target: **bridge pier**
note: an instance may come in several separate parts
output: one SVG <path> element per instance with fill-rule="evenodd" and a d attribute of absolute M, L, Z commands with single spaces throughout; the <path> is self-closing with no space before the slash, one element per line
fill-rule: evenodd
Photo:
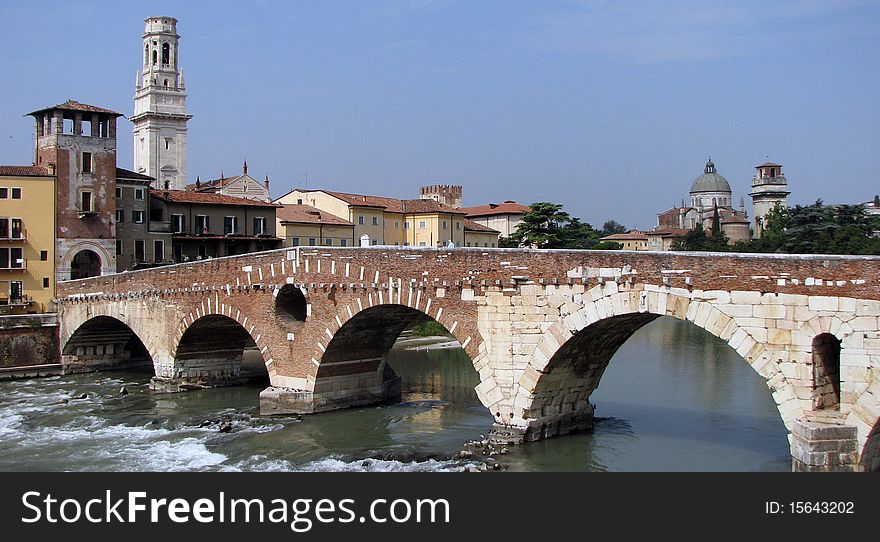
<path fill-rule="evenodd" d="M 156 375 L 150 380 L 150 390 L 159 393 L 173 393 L 190 390 L 237 385 L 243 383 L 241 368 L 243 351 L 237 350 L 222 350 L 206 351 L 199 354 L 190 354 L 183 358 L 179 357 L 170 363 L 158 363 L 156 369 Z"/>
<path fill-rule="evenodd" d="M 791 436 L 792 470 L 796 472 L 851 472 L 861 470 L 858 463 L 859 451 L 856 427 L 831 423 L 803 420 L 796 420 L 793 425 Z"/>
<path fill-rule="evenodd" d="M 574 433 L 593 430 L 595 406 L 587 402 L 585 407 L 578 410 L 549 416 L 538 419 L 520 420 L 521 423 L 495 423 L 490 431 L 488 438 L 491 443 L 497 445 L 516 445 Z"/>
<path fill-rule="evenodd" d="M 315 382 L 313 391 L 277 386 L 271 386 L 260 393 L 260 410 L 262 414 L 308 414 L 383 403 L 400 399 L 401 393 L 401 379 L 381 357 L 340 363 L 338 368 L 325 371 L 325 376 L 319 377 Z"/>

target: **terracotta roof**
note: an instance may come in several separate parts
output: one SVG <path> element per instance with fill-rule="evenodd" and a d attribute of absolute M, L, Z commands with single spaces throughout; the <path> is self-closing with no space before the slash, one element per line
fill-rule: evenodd
<path fill-rule="evenodd" d="M 14 166 L 0 165 L 0 175 L 9 176 L 49 176 L 48 169 L 41 166 Z"/>
<path fill-rule="evenodd" d="M 659 213 L 658 212 L 658 216 L 673 215 L 679 215 L 682 211 L 686 212 L 692 208 L 690 207 L 674 207 Z"/>
<path fill-rule="evenodd" d="M 255 182 L 259 183 L 260 182 L 246 174 L 242 174 L 229 177 L 223 177 L 206 181 L 200 181 L 198 188 L 195 183 L 185 185 L 186 190 L 197 191 L 207 190 L 225 187 L 229 184 L 243 177 L 248 177 Z"/>
<path fill-rule="evenodd" d="M 513 201 L 509 200 L 499 204 L 492 203 L 484 205 L 469 207 L 460 208 L 470 217 L 485 216 L 507 214 L 523 214 L 530 211 L 531 207 L 527 205 L 520 204 Z"/>
<path fill-rule="evenodd" d="M 654 235 L 664 237 L 683 236 L 687 234 L 690 230 L 684 229 L 673 229 L 656 229 L 651 231 L 645 232 L 646 236 L 650 236 Z"/>
<path fill-rule="evenodd" d="M 137 180 L 154 181 L 155 178 L 146 175 L 122 168 L 116 167 L 116 175 L 117 179 L 121 178 L 126 179 Z"/>
<path fill-rule="evenodd" d="M 647 240 L 647 236 L 645 233 L 638 230 L 631 230 L 630 232 L 610 235 L 601 238 L 602 241 L 634 240 Z"/>
<path fill-rule="evenodd" d="M 500 232 L 486 226 L 480 224 L 468 219 L 464 219 L 464 230 L 467 231 L 484 232 L 489 233 L 500 234 Z"/>
<path fill-rule="evenodd" d="M 42 112 L 59 109 L 62 110 L 110 114 L 114 116 L 123 116 L 122 114 L 111 110 L 91 105 L 81 103 L 74 100 L 67 100 L 66 102 L 53 106 L 48 107 L 29 113 L 29 115 L 34 115 Z"/>
<path fill-rule="evenodd" d="M 181 190 L 156 190 L 154 189 L 150 191 L 152 197 L 168 202 L 175 203 L 184 203 L 214 205 L 248 206 L 253 207 L 266 207 L 277 208 L 278 204 L 243 198 L 229 196 L 218 194 L 197 192 Z"/>
<path fill-rule="evenodd" d="M 354 226 L 349 221 L 321 210 L 309 205 L 285 204 L 277 210 L 276 217 L 283 222 L 326 224 L 349 226 Z"/>
<path fill-rule="evenodd" d="M 778 164 L 771 162 L 768 161 L 764 163 L 757 166 L 756 167 L 756 168 L 765 167 L 782 167 L 781 164 Z"/>
<path fill-rule="evenodd" d="M 412 199 L 399 199 L 377 196 L 365 195 L 323 190 L 313 190 L 325 192 L 353 206 L 376 208 L 389 212 L 405 214 L 412 213 L 442 213 L 464 215 L 463 211 L 440 203 L 434 200 Z"/>

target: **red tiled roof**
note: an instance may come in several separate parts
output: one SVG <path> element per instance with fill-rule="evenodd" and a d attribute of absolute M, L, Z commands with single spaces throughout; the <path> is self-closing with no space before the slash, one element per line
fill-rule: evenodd
<path fill-rule="evenodd" d="M 465 231 L 485 232 L 488 233 L 500 234 L 500 232 L 498 231 L 468 219 L 464 219 L 464 227 Z"/>
<path fill-rule="evenodd" d="M 656 229 L 651 231 L 645 232 L 647 236 L 658 235 L 662 237 L 666 237 L 683 236 L 687 234 L 690 230 L 684 229 L 674 229 Z"/>
<path fill-rule="evenodd" d="M 348 193 L 324 190 L 320 190 L 341 200 L 352 206 L 378 208 L 389 212 L 405 214 L 414 213 L 442 213 L 464 215 L 463 211 L 440 203 L 434 200 L 412 199 L 403 200 L 392 198 Z"/>
<path fill-rule="evenodd" d="M 29 115 L 33 115 L 46 111 L 59 109 L 61 110 L 87 112 L 108 114 L 116 116 L 123 116 L 122 114 L 111 110 L 91 105 L 85 104 L 70 99 L 65 102 L 54 106 L 48 107 L 29 113 Z"/>
<path fill-rule="evenodd" d="M 601 238 L 602 241 L 634 240 L 647 240 L 647 236 L 645 233 L 638 230 L 633 230 L 626 233 L 614 234 L 606 236 Z"/>
<path fill-rule="evenodd" d="M 354 226 L 349 221 L 316 208 L 309 205 L 285 204 L 277 210 L 276 217 L 283 222 L 326 224 L 349 226 Z"/>
<path fill-rule="evenodd" d="M 9 176 L 49 176 L 48 169 L 41 166 L 14 166 L 0 165 L 0 175 Z"/>
<path fill-rule="evenodd" d="M 764 163 L 757 166 L 756 167 L 756 168 L 765 167 L 782 167 L 781 164 L 778 164 L 771 162 L 768 161 Z"/>
<path fill-rule="evenodd" d="M 520 204 L 510 200 L 498 204 L 491 203 L 484 205 L 469 207 L 460 208 L 470 217 L 474 217 L 507 214 L 523 214 L 531 210 L 531 206 Z"/>
<path fill-rule="evenodd" d="M 243 198 L 229 196 L 218 194 L 197 192 L 181 190 L 154 190 L 151 190 L 151 196 L 161 200 L 173 203 L 184 203 L 214 205 L 248 206 L 255 207 L 268 207 L 277 208 L 278 204 Z"/>
<path fill-rule="evenodd" d="M 141 180 L 148 181 L 154 181 L 155 178 L 146 175 L 122 168 L 116 167 L 116 175 L 117 179 Z"/>

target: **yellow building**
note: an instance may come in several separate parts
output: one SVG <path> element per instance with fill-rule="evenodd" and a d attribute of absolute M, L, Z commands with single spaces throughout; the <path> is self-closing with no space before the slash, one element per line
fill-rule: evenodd
<path fill-rule="evenodd" d="M 286 205 L 307 205 L 352 223 L 354 246 L 390 245 L 430 247 L 465 246 L 465 212 L 430 199 L 402 200 L 398 199 L 321 190 L 307 190 L 295 189 L 274 202 Z M 482 232 L 481 243 L 492 241 L 482 240 L 488 232 Z M 494 241 L 497 246 L 497 233 Z"/>
<path fill-rule="evenodd" d="M 638 230 L 632 230 L 626 233 L 614 234 L 603 237 L 600 240 L 604 242 L 609 241 L 615 242 L 621 244 L 623 250 L 630 250 L 643 251 L 650 250 L 648 243 L 648 237 L 645 233 Z"/>
<path fill-rule="evenodd" d="M 276 235 L 283 237 L 283 246 L 357 246 L 355 242 L 354 225 L 349 221 L 309 205 L 285 204 L 276 210 Z"/>
<path fill-rule="evenodd" d="M 46 167 L 30 166 L 0 166 L 0 314 L 53 312 L 54 308 L 52 302 L 55 292 L 55 177 Z"/>
<path fill-rule="evenodd" d="M 464 246 L 469 247 L 497 248 L 500 232 L 484 225 L 465 218 L 464 224 L 465 236 L 465 241 Z"/>

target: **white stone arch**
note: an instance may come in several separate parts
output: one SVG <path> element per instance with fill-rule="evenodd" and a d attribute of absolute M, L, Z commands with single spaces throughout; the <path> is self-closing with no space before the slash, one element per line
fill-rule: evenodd
<path fill-rule="evenodd" d="M 778 360 L 785 359 L 785 355 L 738 324 L 734 317 L 722 311 L 711 295 L 730 296 L 727 292 L 703 292 L 701 297 L 677 289 L 647 285 L 639 285 L 620 291 L 614 282 L 610 287 L 597 287 L 584 294 L 583 301 L 577 310 L 552 322 L 544 333 L 519 381 L 509 424 L 525 428 L 540 421 L 529 414 L 537 411 L 535 392 L 542 378 L 550 372 L 550 362 L 556 352 L 576 334 L 599 322 L 618 316 L 640 314 L 667 316 L 690 322 L 726 342 L 766 381 L 784 423 L 789 430 L 797 419 L 803 417 L 807 401 L 798 398 L 795 387 L 781 370 Z M 552 415 L 565 415 L 561 412 Z"/>
<path fill-rule="evenodd" d="M 106 248 L 99 244 L 89 240 L 79 240 L 65 249 L 61 256 L 61 265 L 62 275 L 61 280 L 69 280 L 71 267 L 74 257 L 81 252 L 85 250 L 92 251 L 99 257 L 100 261 L 101 275 L 111 274 L 116 272 L 115 263 L 115 255 L 111 255 Z"/>
<path fill-rule="evenodd" d="M 159 334 L 151 333 L 143 327 L 143 320 L 137 316 L 138 311 L 130 310 L 129 302 L 115 301 L 109 301 L 105 303 L 67 301 L 62 303 L 59 318 L 61 325 L 59 332 L 60 351 L 63 353 L 69 342 L 84 325 L 98 317 L 106 317 L 111 318 L 127 326 L 146 348 L 153 362 L 154 372 L 161 360 L 167 357 L 167 346 L 162 340 Z"/>

